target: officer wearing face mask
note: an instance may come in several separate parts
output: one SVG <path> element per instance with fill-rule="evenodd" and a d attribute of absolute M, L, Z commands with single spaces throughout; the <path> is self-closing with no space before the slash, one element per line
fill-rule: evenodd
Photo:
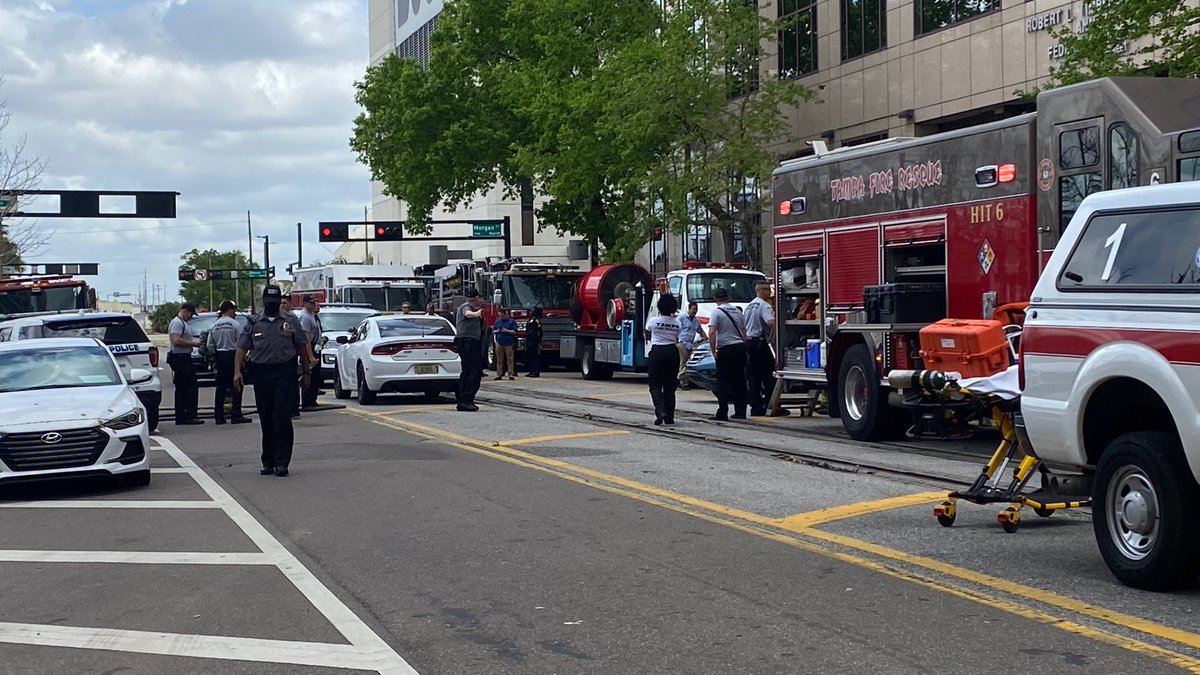
<path fill-rule="evenodd" d="M 307 387 L 313 359 L 309 350 L 306 336 L 294 315 L 281 312 L 282 293 L 278 286 L 268 285 L 263 292 L 263 312 L 252 317 L 239 338 L 235 360 L 234 384 L 240 389 L 244 386 L 243 370 L 247 361 L 253 368 L 253 386 L 262 432 L 261 475 L 288 476 L 293 446 L 292 406 L 296 385 L 296 366 L 298 358 L 303 358 L 307 367 L 302 374 L 302 384 Z"/>

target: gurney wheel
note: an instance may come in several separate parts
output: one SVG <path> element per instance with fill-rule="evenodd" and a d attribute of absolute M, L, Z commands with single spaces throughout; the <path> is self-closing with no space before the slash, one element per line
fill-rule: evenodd
<path fill-rule="evenodd" d="M 1034 511 L 1039 517 L 1046 518 L 1050 517 L 1054 514 L 1054 510 L 1048 509 L 1039 508 L 1035 508 Z"/>
<path fill-rule="evenodd" d="M 956 519 L 956 504 L 951 501 L 946 501 L 934 508 L 934 513 L 940 525 L 944 527 L 951 527 L 954 523 Z"/>
<path fill-rule="evenodd" d="M 997 520 L 1001 525 L 1004 531 L 1010 534 L 1014 533 L 1019 529 L 1020 521 L 1020 511 L 1012 506 L 1006 508 L 997 515 Z"/>

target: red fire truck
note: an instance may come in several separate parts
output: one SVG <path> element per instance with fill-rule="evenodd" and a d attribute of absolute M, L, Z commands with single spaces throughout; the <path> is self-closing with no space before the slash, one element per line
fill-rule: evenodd
<path fill-rule="evenodd" d="M 474 275 L 476 288 L 485 300 L 484 317 L 487 326 L 493 326 L 501 308 L 509 309 L 519 328 L 517 358 L 520 362 L 524 357 L 524 329 L 534 307 L 541 307 L 543 332 L 542 363 L 546 365 L 558 363 L 561 333 L 575 328 L 570 312 L 573 284 L 584 274 L 576 266 L 548 263 L 527 263 L 516 259 L 478 263 Z"/>
<path fill-rule="evenodd" d="M 68 275 L 48 275 L 44 276 L 10 277 L 0 280 L 0 316 L 42 312 L 65 311 L 80 309 L 96 309 L 96 292 L 84 281 Z"/>
<path fill-rule="evenodd" d="M 1109 78 L 1044 92 L 1038 96 L 1036 113 L 922 138 L 886 140 L 862 146 L 826 151 L 782 164 L 773 175 L 780 378 L 829 390 L 830 414 L 840 417 L 849 436 L 861 441 L 900 434 L 910 419 L 885 381 L 890 369 L 922 368 L 918 338 L 920 328 L 941 318 L 990 318 L 1002 305 L 1027 301 L 1043 263 L 1085 195 L 1102 190 L 1200 178 L 1200 80 L 1160 78 Z"/>

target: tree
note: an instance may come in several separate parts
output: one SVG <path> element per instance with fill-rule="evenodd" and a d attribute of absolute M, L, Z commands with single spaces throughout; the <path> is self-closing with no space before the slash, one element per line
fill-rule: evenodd
<path fill-rule="evenodd" d="M 1066 23 L 1053 31 L 1064 48 L 1064 57 L 1050 69 L 1050 87 L 1076 83 L 1101 77 L 1143 74 L 1177 77 L 1191 77 L 1200 73 L 1200 42 L 1197 38 L 1197 28 L 1200 24 L 1200 6 L 1186 0 L 1093 0 L 1085 4 L 1086 29 L 1078 30 Z"/>
<path fill-rule="evenodd" d="M 198 308 L 213 310 L 224 300 L 233 300 L 241 309 L 250 307 L 255 296 L 255 283 L 247 279 L 230 280 L 225 279 L 218 281 L 186 281 L 181 283 L 180 294 L 186 302 L 194 304 Z M 221 270 L 253 268 L 243 251 L 219 252 L 213 249 L 203 251 L 194 249 L 181 256 L 181 267 L 192 269 L 217 269 Z"/>
<path fill-rule="evenodd" d="M 150 313 L 149 317 L 152 332 L 161 334 L 167 332 L 170 322 L 178 313 L 181 303 L 175 302 L 164 302 L 156 307 L 154 311 Z"/>
<path fill-rule="evenodd" d="M 0 267 L 24 266 L 26 257 L 39 254 L 47 247 L 52 231 L 38 226 L 33 222 L 17 218 L 6 218 L 5 213 L 16 208 L 16 196 L 25 191 L 38 189 L 45 166 L 44 159 L 30 153 L 25 135 L 10 142 L 6 134 L 11 118 L 4 101 L 0 99 L 0 199 L 11 200 L 11 206 L 0 207 Z"/>

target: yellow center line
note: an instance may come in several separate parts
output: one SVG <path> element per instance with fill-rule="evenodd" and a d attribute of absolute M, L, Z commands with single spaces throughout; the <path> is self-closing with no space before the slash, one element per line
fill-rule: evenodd
<path fill-rule="evenodd" d="M 498 441 L 495 445 L 507 447 L 556 441 L 587 438 L 606 437 L 630 434 L 632 432 L 621 430 L 589 432 L 555 435 L 503 441 Z"/>
<path fill-rule="evenodd" d="M 791 531 L 799 531 L 817 525 L 879 512 L 945 500 L 947 495 L 946 491 L 919 493 L 825 508 L 784 518 L 778 521 L 778 527 Z"/>
<path fill-rule="evenodd" d="M 648 390 L 644 391 L 637 390 L 639 391 L 628 391 L 613 393 L 588 395 L 583 398 L 588 399 L 596 399 L 598 400 L 610 398 L 617 398 L 638 396 L 639 397 L 648 397 L 649 393 Z"/>
<path fill-rule="evenodd" d="M 500 449 L 481 440 L 410 422 L 372 417 L 351 409 L 342 412 L 358 415 L 375 423 L 406 431 L 501 461 L 544 472 L 571 481 L 703 519 L 894 577 L 906 580 L 1131 651 L 1155 657 L 1195 673 L 1200 673 L 1200 660 L 1156 646 L 1091 627 L 977 591 L 830 548 L 819 543 L 796 539 L 779 531 L 781 520 L 665 490 L 587 468 L 509 448 Z M 785 528 L 792 533 L 920 568 L 1102 621 L 1186 646 L 1200 648 L 1200 635 L 1160 624 L 1055 593 L 864 541 L 807 527 Z"/>

